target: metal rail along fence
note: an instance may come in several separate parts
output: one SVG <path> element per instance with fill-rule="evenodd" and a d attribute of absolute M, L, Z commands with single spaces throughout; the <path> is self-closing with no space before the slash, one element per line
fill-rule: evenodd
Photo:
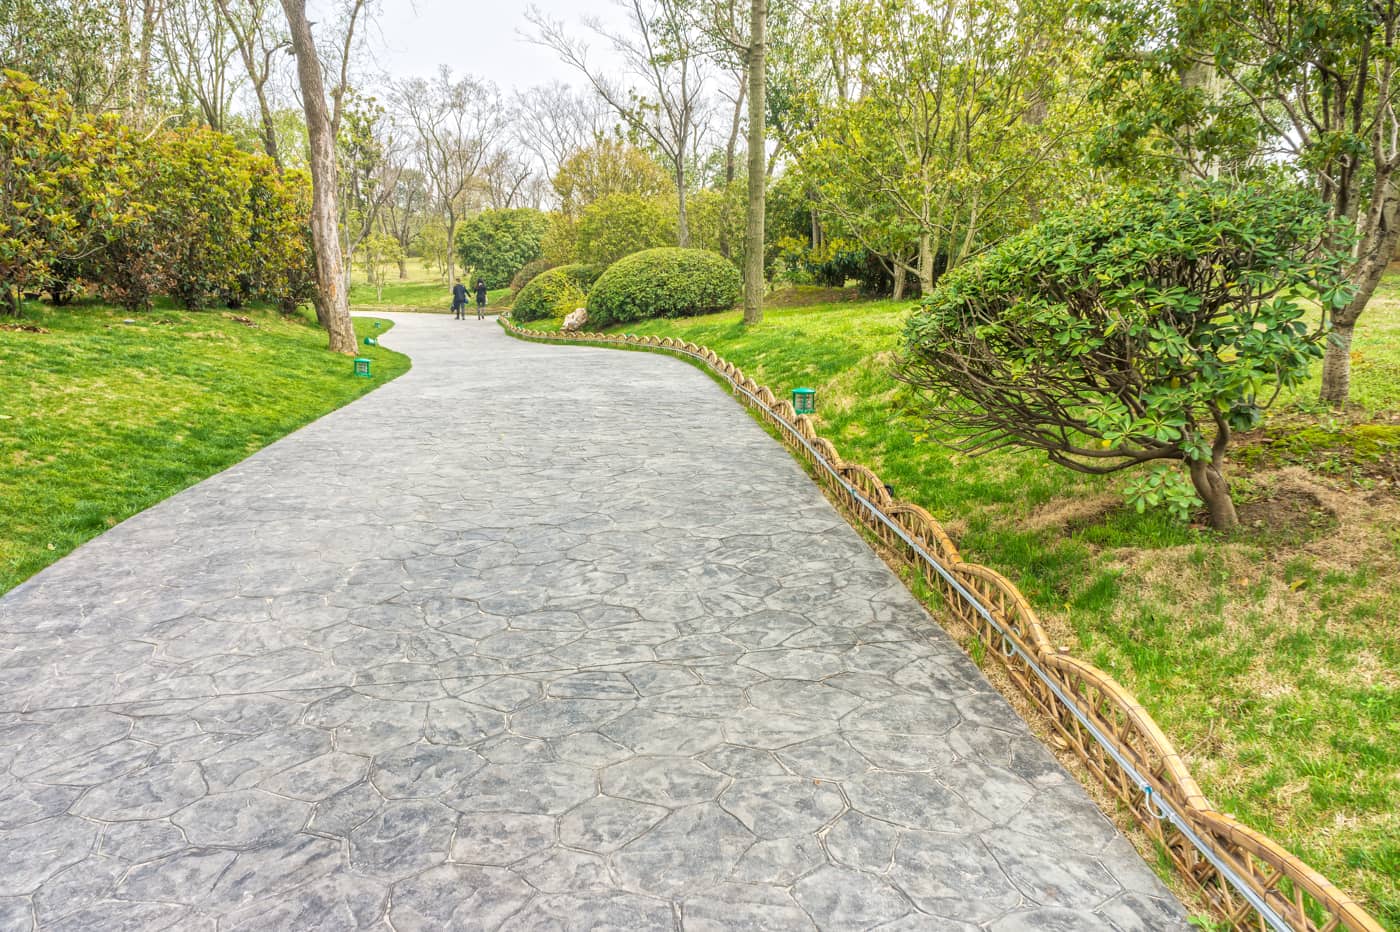
<path fill-rule="evenodd" d="M 708 348 L 669 337 L 535 331 L 501 318 L 507 333 L 529 340 L 637 348 L 691 358 L 728 383 L 736 397 L 776 431 L 847 513 L 939 594 L 946 608 L 968 625 L 1001 664 L 1022 694 L 1044 713 L 1059 740 L 1132 813 L 1186 881 L 1198 890 L 1219 918 L 1235 929 L 1382 932 L 1381 924 L 1322 875 L 1268 837 L 1216 809 L 1205 796 L 1166 735 L 1128 691 L 1105 672 L 1053 646 L 1030 604 L 1013 583 L 991 568 L 964 561 L 940 523 L 921 506 L 896 501 L 878 475 L 865 466 L 843 460 L 833 443 L 817 434 L 812 420 Z"/>

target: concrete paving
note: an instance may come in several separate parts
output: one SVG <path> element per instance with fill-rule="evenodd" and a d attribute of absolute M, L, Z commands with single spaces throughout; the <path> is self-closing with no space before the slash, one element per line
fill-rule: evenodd
<path fill-rule="evenodd" d="M 414 357 L 412 373 L 101 536 L 0 600 L 0 929 L 820 929 L 1155 930 L 1185 927 L 1182 909 L 1109 822 L 775 442 L 700 371 L 657 355 L 517 343 L 490 323 L 405 314 L 384 341 Z"/>

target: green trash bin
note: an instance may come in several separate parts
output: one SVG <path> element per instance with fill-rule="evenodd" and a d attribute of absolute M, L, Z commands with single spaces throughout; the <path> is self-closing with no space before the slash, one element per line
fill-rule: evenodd
<path fill-rule="evenodd" d="M 814 389 L 802 387 L 792 389 L 792 405 L 796 414 L 815 414 L 815 403 L 816 393 Z"/>
<path fill-rule="evenodd" d="M 356 357 L 354 360 L 354 377 L 372 378 L 371 369 L 371 359 L 363 357 Z"/>

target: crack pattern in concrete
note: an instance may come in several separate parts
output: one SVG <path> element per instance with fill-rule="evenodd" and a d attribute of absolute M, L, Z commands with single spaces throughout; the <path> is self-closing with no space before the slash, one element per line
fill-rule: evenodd
<path fill-rule="evenodd" d="M 385 341 L 414 357 L 412 373 L 108 532 L 0 600 L 0 929 L 820 929 L 1153 930 L 1185 927 L 1181 908 L 1118 832 L 777 444 L 699 371 L 653 355 L 515 343 L 490 324 L 405 315 Z"/>

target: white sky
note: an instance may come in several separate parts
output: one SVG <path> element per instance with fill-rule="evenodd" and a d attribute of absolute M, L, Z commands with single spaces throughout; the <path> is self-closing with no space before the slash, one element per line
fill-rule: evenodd
<path fill-rule="evenodd" d="M 433 75 L 441 63 L 450 65 L 453 71 L 490 79 L 505 90 L 562 80 L 577 85 L 582 81 L 578 73 L 558 60 L 556 53 L 523 40 L 517 31 L 531 29 L 524 16 L 530 0 L 384 0 L 368 40 L 378 67 L 394 78 Z M 589 36 L 590 63 L 613 60 L 605 41 L 595 36 L 579 24 L 579 17 L 592 14 L 607 22 L 616 20 L 617 12 L 611 0 L 533 0 L 548 17 L 560 19 Z"/>

